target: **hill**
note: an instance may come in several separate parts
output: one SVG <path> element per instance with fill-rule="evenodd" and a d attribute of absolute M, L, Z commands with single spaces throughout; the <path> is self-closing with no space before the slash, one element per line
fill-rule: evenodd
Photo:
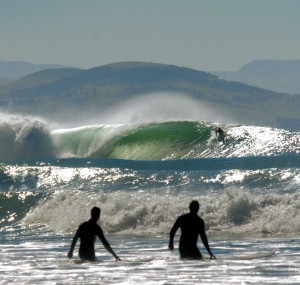
<path fill-rule="evenodd" d="M 48 69 L 53 69 L 64 68 L 66 67 L 61 65 L 55 64 L 36 64 L 20 61 L 0 61 L 0 84 L 2 84 L 18 79 L 27 75 L 41 70 Z"/>
<path fill-rule="evenodd" d="M 79 69 L 54 69 L 40 71 L 26 76 L 13 82 L 0 86 L 0 108 L 6 111 L 25 114 L 39 115 L 52 120 L 79 120 L 87 115 L 93 116 L 113 105 L 138 96 L 149 93 L 170 92 L 177 92 L 187 94 L 192 98 L 200 100 L 218 112 L 222 112 L 234 115 L 238 122 L 251 124 L 275 126 L 292 129 L 299 128 L 299 116 L 300 96 L 295 96 L 278 93 L 240 83 L 221 80 L 214 75 L 208 73 L 187 68 L 170 65 L 138 62 L 128 62 L 106 65 L 85 70 Z"/>
<path fill-rule="evenodd" d="M 220 78 L 227 80 L 236 81 L 244 83 L 250 85 L 256 86 L 278 92 L 293 94 L 300 94 L 300 60 L 255 60 L 244 66 L 237 72 L 212 72 Z"/>

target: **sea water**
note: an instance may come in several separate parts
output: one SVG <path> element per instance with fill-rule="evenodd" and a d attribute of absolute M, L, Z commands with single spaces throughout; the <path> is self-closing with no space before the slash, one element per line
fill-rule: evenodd
<path fill-rule="evenodd" d="M 226 136 L 225 144 L 215 139 L 214 132 L 220 125 L 202 121 L 182 121 L 154 122 L 138 124 L 96 125 L 74 128 L 49 130 L 45 123 L 35 120 L 10 117 L 0 122 L 0 284 L 7 284 L 300 284 L 300 155 L 300 133 L 265 127 L 222 124 Z M 189 203 L 196 198 L 200 203 L 199 215 L 204 219 L 210 246 L 217 260 L 187 261 L 179 259 L 178 242 L 180 231 L 176 235 L 174 252 L 168 250 L 169 231 L 178 216 L 187 212 Z M 72 261 L 67 258 L 72 238 L 79 224 L 88 219 L 93 205 L 101 208 L 100 224 L 109 242 L 122 261 L 116 262 L 97 239 L 96 254 L 99 262 L 78 264 L 77 245 Z M 199 247 L 203 255 L 207 254 L 199 239 Z"/>

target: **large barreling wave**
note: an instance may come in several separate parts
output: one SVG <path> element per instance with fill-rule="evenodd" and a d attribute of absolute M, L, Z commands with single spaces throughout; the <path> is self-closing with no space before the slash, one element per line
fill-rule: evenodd
<path fill-rule="evenodd" d="M 232 124 L 219 124 L 203 121 L 173 121 L 115 124 L 108 124 L 90 125 L 74 128 L 50 130 L 46 122 L 35 118 L 1 114 L 0 121 L 0 160 L 17 160 L 47 158 L 104 158 L 134 160 L 171 160 L 201 158 L 232 157 L 267 156 L 300 153 L 300 133 L 292 132 L 286 130 L 267 127 L 252 126 Z M 215 136 L 216 127 L 221 127 L 225 133 L 225 142 L 219 142 Z"/>
<path fill-rule="evenodd" d="M 221 126 L 225 132 L 225 142 L 219 142 L 216 137 L 215 132 L 220 125 L 209 122 L 185 121 L 171 121 L 167 122 L 159 122 L 136 124 L 114 125 L 96 125 L 72 129 L 56 130 L 51 133 L 58 157 L 103 158 L 128 159 L 135 160 L 163 160 L 191 158 L 218 157 L 238 157 L 279 155 L 293 153 L 298 153 L 300 150 L 300 134 L 291 132 L 285 130 L 265 127 L 238 125 L 231 125 L 229 124 Z"/>

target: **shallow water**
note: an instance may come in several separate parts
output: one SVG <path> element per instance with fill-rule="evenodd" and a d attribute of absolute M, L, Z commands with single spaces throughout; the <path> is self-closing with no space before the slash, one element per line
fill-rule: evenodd
<path fill-rule="evenodd" d="M 31 229 L 19 229 L 18 234 L 7 231 L 1 234 L 1 241 L 0 250 L 1 254 L 0 267 L 1 279 L 0 284 L 151 284 L 277 284 L 300 284 L 300 238 L 271 237 L 263 238 L 251 238 L 228 236 L 224 238 L 219 237 L 209 237 L 211 248 L 218 260 L 188 261 L 180 260 L 177 249 L 172 252 L 167 250 L 168 235 L 153 236 L 107 235 L 108 239 L 115 251 L 121 258 L 122 262 L 116 262 L 103 248 L 101 244 L 97 243 L 96 251 L 99 262 L 78 264 L 76 250 L 74 252 L 74 259 L 70 260 L 66 257 L 73 235 L 61 235 L 48 232 L 43 233 L 39 228 L 34 235 Z"/>

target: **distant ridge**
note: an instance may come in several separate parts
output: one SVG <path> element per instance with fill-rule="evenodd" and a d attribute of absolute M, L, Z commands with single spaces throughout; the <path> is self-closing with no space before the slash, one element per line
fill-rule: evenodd
<path fill-rule="evenodd" d="M 63 68 L 67 67 L 62 65 L 56 64 L 35 64 L 27 62 L 21 61 L 0 61 L 0 79 L 2 78 L 6 82 L 14 80 L 35 72 L 46 69 L 53 69 Z M 0 80 L 0 84 L 1 84 L 1 80 Z"/>
<path fill-rule="evenodd" d="M 72 68 L 49 69 L 36 72 L 4 85 L 0 86 L 0 108 L 8 112 L 37 115 L 53 120 L 80 120 L 87 116 L 95 116 L 109 107 L 129 99 L 139 97 L 144 94 L 166 92 L 177 92 L 185 94 L 194 99 L 204 102 L 218 113 L 227 113 L 236 118 L 237 122 L 260 125 L 298 129 L 299 116 L 300 96 L 292 96 L 235 82 L 231 82 L 218 79 L 215 75 L 180 66 L 142 62 L 122 62 L 105 65 L 84 70 Z"/>
<path fill-rule="evenodd" d="M 255 86 L 279 92 L 293 94 L 300 94 L 300 60 L 255 60 L 243 66 L 239 71 L 235 72 L 211 72 L 216 75 L 222 79 L 241 82 L 246 84 Z"/>

